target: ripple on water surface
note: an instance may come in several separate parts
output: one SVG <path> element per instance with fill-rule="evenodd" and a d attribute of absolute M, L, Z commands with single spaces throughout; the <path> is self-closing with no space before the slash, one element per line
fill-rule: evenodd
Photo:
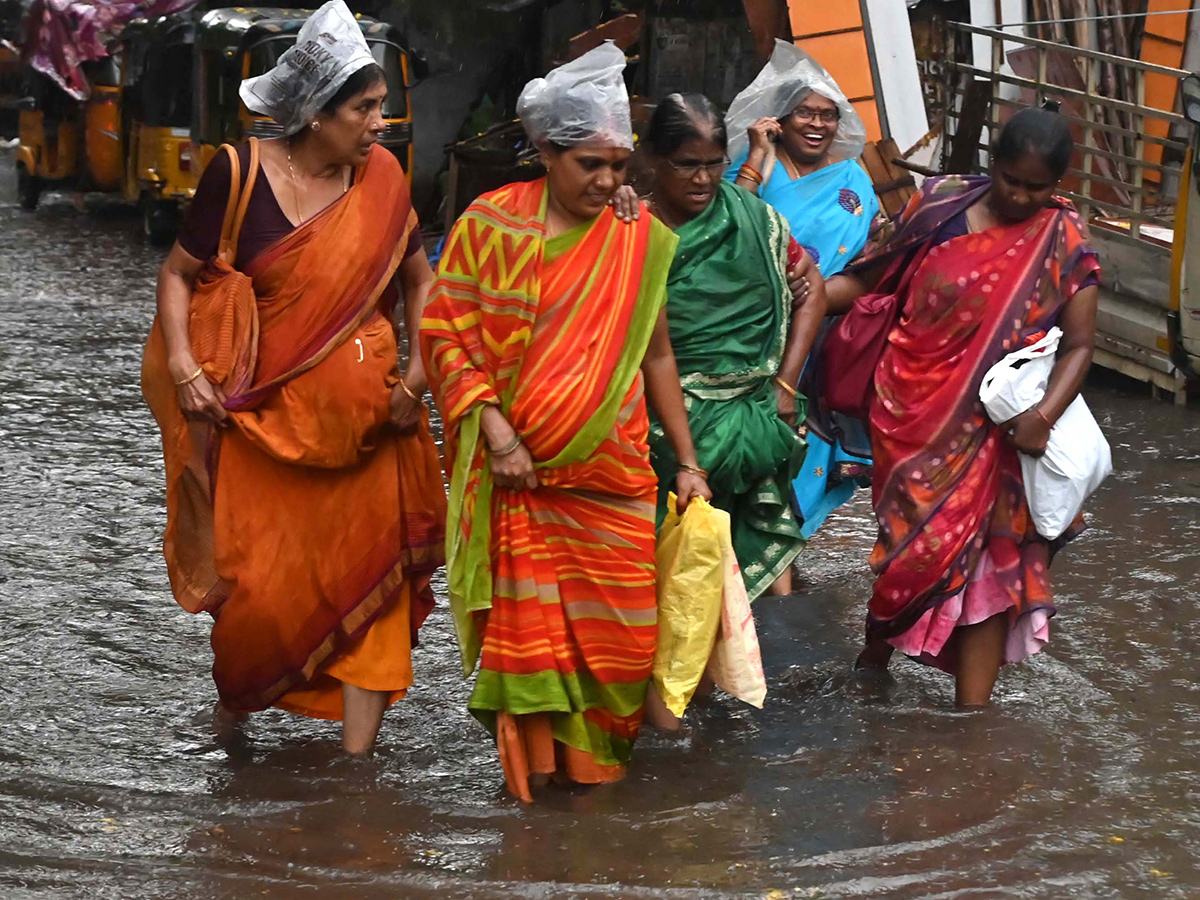
<path fill-rule="evenodd" d="M 484 734 L 468 716 L 445 604 L 430 619 L 415 659 L 418 685 L 388 716 L 376 760 L 353 765 L 338 756 L 336 727 L 271 712 L 255 718 L 244 742 L 227 752 L 215 744 L 206 725 L 212 691 L 206 621 L 183 613 L 170 598 L 157 542 L 163 522 L 161 464 L 156 432 L 137 390 L 140 349 L 151 315 L 157 254 L 141 244 L 135 219 L 100 204 L 84 217 L 53 196 L 35 216 L 0 205 L 0 721 L 0 897 L 29 898 L 287 898 L 317 895 L 331 900 L 445 896 L 546 898 L 573 897 L 1155 898 L 1196 896 L 1200 735 L 1191 651 L 1197 644 L 1200 417 L 1102 381 L 1088 395 L 1113 444 L 1117 471 L 1091 504 L 1092 529 L 1056 565 L 1060 612 L 1050 650 L 1002 676 L 996 709 L 974 716 L 952 712 L 952 684 L 942 675 L 899 661 L 892 685 L 861 683 L 849 675 L 869 584 L 865 561 L 873 534 L 864 496 L 831 521 L 803 555 L 803 594 L 755 605 L 771 689 L 761 713 L 721 698 L 690 713 L 688 734 L 680 740 L 644 739 L 625 783 L 589 791 L 552 793 L 530 810 L 507 798 Z"/>

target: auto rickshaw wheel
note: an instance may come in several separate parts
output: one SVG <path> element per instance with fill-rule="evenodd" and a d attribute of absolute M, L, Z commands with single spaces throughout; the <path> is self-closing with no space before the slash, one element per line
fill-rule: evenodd
<path fill-rule="evenodd" d="M 142 200 L 144 234 L 148 242 L 154 246 L 163 247 L 171 245 L 175 241 L 180 221 L 178 202 L 171 200 L 163 200 L 147 195 Z"/>
<path fill-rule="evenodd" d="M 30 211 L 35 210 L 39 202 L 43 187 L 42 179 L 30 173 L 24 165 L 17 165 L 17 190 L 19 203 L 22 208 Z"/>

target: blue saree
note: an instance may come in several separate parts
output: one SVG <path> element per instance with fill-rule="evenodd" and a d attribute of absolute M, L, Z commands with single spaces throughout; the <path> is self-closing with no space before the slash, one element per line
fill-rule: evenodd
<path fill-rule="evenodd" d="M 793 236 L 817 264 L 824 278 L 841 272 L 864 248 L 880 207 L 869 176 L 856 160 L 846 159 L 793 180 L 779 161 L 758 194 L 788 220 Z M 870 484 L 869 440 L 861 423 L 841 417 L 820 416 L 819 402 L 811 404 L 807 440 L 809 449 L 803 466 L 793 483 L 793 500 L 802 519 L 801 532 L 806 539 L 816 532 L 830 512 L 850 499 L 856 486 Z M 730 165 L 725 177 L 733 181 L 745 160 L 745 155 Z M 819 341 L 809 361 L 819 353 Z"/>

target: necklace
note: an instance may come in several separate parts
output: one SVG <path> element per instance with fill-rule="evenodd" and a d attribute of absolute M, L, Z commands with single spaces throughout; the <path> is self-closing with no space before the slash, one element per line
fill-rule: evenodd
<path fill-rule="evenodd" d="M 300 203 L 300 195 L 298 183 L 293 165 L 291 151 L 291 142 L 285 142 L 287 162 L 292 183 L 296 210 L 297 221 L 297 225 L 302 224 L 305 220 L 302 213 Z M 344 170 L 342 176 L 343 195 L 348 191 L 348 185 Z"/>

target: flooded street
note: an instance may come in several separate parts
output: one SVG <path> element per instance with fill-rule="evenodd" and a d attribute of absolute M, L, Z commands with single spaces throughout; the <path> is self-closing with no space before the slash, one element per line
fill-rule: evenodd
<path fill-rule="evenodd" d="M 1200 691 L 1195 654 L 1200 642 L 1200 408 L 1178 409 L 1116 379 L 1096 378 L 1086 394 L 1113 446 L 1116 472 L 1089 505 L 1092 529 L 1060 557 L 1054 571 L 1059 607 L 1050 647 L 1027 665 L 1002 672 L 996 707 L 980 715 L 955 713 L 951 678 L 898 658 L 893 686 L 863 685 L 850 676 L 870 582 L 866 562 L 874 531 L 865 495 L 826 526 L 802 557 L 802 594 L 755 604 L 770 692 L 761 713 L 723 698 L 691 713 L 683 740 L 643 739 L 626 782 L 589 791 L 555 792 L 530 809 L 508 798 L 487 733 L 469 717 L 444 596 L 413 656 L 417 685 L 387 716 L 374 761 L 353 764 L 339 756 L 339 727 L 272 711 L 253 718 L 245 741 L 227 751 L 212 739 L 209 619 L 185 614 L 171 599 L 159 544 L 165 514 L 159 435 L 139 393 L 138 374 L 160 253 L 142 243 L 139 217 L 93 197 L 86 216 L 55 195 L 33 216 L 15 207 L 10 158 L 0 157 L 0 719 L 0 899 L 175 900 L 469 898 L 973 898 L 1192 898 L 1200 896 Z"/>

